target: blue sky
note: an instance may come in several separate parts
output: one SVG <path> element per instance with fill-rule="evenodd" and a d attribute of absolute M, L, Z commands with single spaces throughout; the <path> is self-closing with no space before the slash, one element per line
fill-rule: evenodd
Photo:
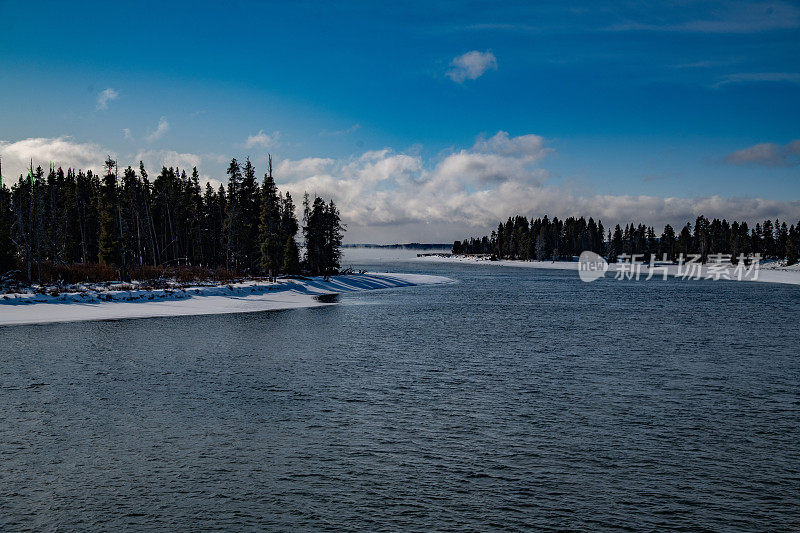
<path fill-rule="evenodd" d="M 224 181 L 225 159 L 251 157 L 261 171 L 268 151 L 275 157 L 278 183 L 295 192 L 307 189 L 336 198 L 350 227 L 349 241 L 446 240 L 480 231 L 518 210 L 533 215 L 594 215 L 609 223 L 644 220 L 657 224 L 686 222 L 699 211 L 729 218 L 800 217 L 800 141 L 800 80 L 800 4 L 793 2 L 514 2 L 502 3 L 233 2 L 225 6 L 195 2 L 47 3 L 0 1 L 0 151 L 6 184 L 28 159 L 89 167 L 100 154 L 110 153 L 126 164 L 144 159 L 152 175 L 161 164 L 197 165 L 207 180 Z"/>

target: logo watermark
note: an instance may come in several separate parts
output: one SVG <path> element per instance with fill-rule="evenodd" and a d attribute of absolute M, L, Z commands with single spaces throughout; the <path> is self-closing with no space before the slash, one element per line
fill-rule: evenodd
<path fill-rule="evenodd" d="M 579 261 L 579 275 L 581 280 L 585 282 L 590 282 L 605 276 L 606 271 L 609 269 L 609 264 L 603 257 L 591 251 L 585 251 L 580 254 Z"/>
<path fill-rule="evenodd" d="M 761 258 L 759 253 L 748 257 L 740 253 L 734 264 L 732 254 L 710 254 L 703 264 L 701 254 L 679 254 L 677 261 L 668 261 L 666 254 L 659 260 L 651 253 L 649 263 L 644 260 L 645 254 L 623 254 L 617 257 L 618 261 L 612 267 L 602 256 L 590 251 L 585 251 L 580 254 L 578 268 L 580 279 L 587 283 L 603 277 L 607 271 L 612 270 L 615 280 L 643 280 L 648 281 L 654 278 L 666 280 L 670 274 L 675 278 L 693 280 L 721 280 L 756 281 L 758 278 Z"/>

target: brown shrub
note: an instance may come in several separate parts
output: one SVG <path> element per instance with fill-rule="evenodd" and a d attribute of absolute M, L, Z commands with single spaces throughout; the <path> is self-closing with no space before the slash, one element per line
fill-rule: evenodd
<path fill-rule="evenodd" d="M 65 283 L 69 284 L 87 282 L 99 282 L 119 279 L 119 273 L 113 266 L 94 263 L 79 263 L 71 264 L 42 262 L 42 282 L 51 284 L 58 283 Z M 35 277 L 37 273 L 35 266 L 32 273 Z"/>
<path fill-rule="evenodd" d="M 129 270 L 129 275 L 131 279 L 141 281 L 159 279 L 166 277 L 164 271 L 163 267 L 147 265 L 134 265 Z"/>
<path fill-rule="evenodd" d="M 200 266 L 167 266 L 133 265 L 128 268 L 128 273 L 131 280 L 141 281 L 154 286 L 164 286 L 166 280 L 174 280 L 180 283 L 207 281 L 223 282 L 236 280 L 243 277 L 243 273 L 225 268 L 212 269 Z M 42 283 L 49 285 L 57 284 L 98 283 L 112 281 L 122 281 L 121 270 L 113 265 L 94 263 L 78 263 L 68 264 L 62 263 L 42 262 Z M 25 281 L 25 274 L 21 272 L 16 272 L 8 278 L 12 280 Z M 31 271 L 34 283 L 38 275 L 35 263 Z"/>

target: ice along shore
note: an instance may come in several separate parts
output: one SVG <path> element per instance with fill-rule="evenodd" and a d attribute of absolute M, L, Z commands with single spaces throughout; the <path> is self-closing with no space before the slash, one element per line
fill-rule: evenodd
<path fill-rule="evenodd" d="M 320 277 L 297 279 L 281 279 L 274 283 L 255 281 L 227 284 L 203 285 L 150 289 L 133 286 L 112 285 L 101 288 L 97 286 L 78 287 L 67 292 L 53 293 L 14 293 L 0 295 L 0 326 L 78 321 L 253 312 L 333 305 L 317 297 L 327 295 L 410 286 L 452 283 L 451 278 L 431 275 L 399 273 L 368 273 L 331 276 L 327 282 Z"/>
<path fill-rule="evenodd" d="M 417 261 L 426 262 L 474 264 L 508 267 L 531 268 L 559 270 L 573 270 L 578 271 L 580 264 L 576 261 L 535 261 L 513 260 L 490 260 L 484 257 L 443 254 L 428 254 L 417 257 Z M 778 262 L 772 261 L 760 264 L 755 277 L 752 272 L 742 281 L 776 283 L 794 285 L 800 285 L 800 264 L 789 266 L 784 266 Z M 692 273 L 702 279 L 737 280 L 737 274 L 734 267 L 730 266 L 717 271 L 711 270 L 708 266 L 704 265 Z M 607 277 L 614 277 L 623 268 L 628 268 L 626 276 L 630 277 L 630 265 L 625 267 L 620 263 L 613 263 L 608 265 Z M 680 278 L 682 275 L 678 265 L 670 265 L 666 267 L 668 277 Z M 644 265 L 639 273 L 642 279 L 648 277 L 649 271 Z M 656 274 L 661 277 L 661 271 Z"/>

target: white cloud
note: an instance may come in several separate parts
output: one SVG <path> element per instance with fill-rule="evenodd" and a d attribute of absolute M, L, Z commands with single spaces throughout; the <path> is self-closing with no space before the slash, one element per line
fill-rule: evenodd
<path fill-rule="evenodd" d="M 57 167 L 87 170 L 102 171 L 104 162 L 107 157 L 118 159 L 120 168 L 131 166 L 138 171 L 139 161 L 143 161 L 151 179 L 160 172 L 162 166 L 179 168 L 187 171 L 196 166 L 202 172 L 203 156 L 191 153 L 182 153 L 170 150 L 141 150 L 136 153 L 118 157 L 115 152 L 93 143 L 82 143 L 74 141 L 68 137 L 55 138 L 30 138 L 15 142 L 0 141 L 0 155 L 2 159 L 3 181 L 8 185 L 21 175 L 26 175 L 32 160 L 34 168 L 40 166 L 46 169 L 51 163 Z M 220 181 L 201 174 L 202 182 L 208 181 L 218 188 Z M 209 155 L 213 160 L 216 156 Z"/>
<path fill-rule="evenodd" d="M 224 154 L 210 153 L 206 153 L 202 155 L 204 161 L 214 161 L 219 164 L 223 164 L 227 166 L 231 159 L 232 158 Z"/>
<path fill-rule="evenodd" d="M 310 157 L 295 161 L 287 159 L 280 161 L 276 167 L 274 173 L 283 177 L 283 179 L 291 181 L 324 174 L 330 170 L 336 162 L 334 159 L 313 157 Z"/>
<path fill-rule="evenodd" d="M 492 184 L 512 180 L 530 183 L 541 183 L 546 176 L 546 172 L 533 166 L 553 150 L 544 147 L 544 139 L 536 135 L 525 135 L 512 138 L 505 132 L 499 132 L 489 139 L 479 139 L 471 149 L 450 154 L 436 167 L 436 174 L 439 179 L 460 179 L 472 185 Z"/>
<path fill-rule="evenodd" d="M 501 131 L 488 139 L 480 138 L 475 144 L 471 150 L 481 153 L 494 153 L 509 156 L 516 156 L 521 157 L 531 162 L 538 161 L 554 151 L 545 147 L 545 141 L 543 137 L 532 134 L 523 135 L 511 138 L 507 132 Z"/>
<path fill-rule="evenodd" d="M 92 143 L 82 143 L 74 141 L 68 137 L 58 137 L 54 138 L 30 138 L 14 142 L 0 141 L 0 155 L 2 161 L 4 180 L 10 178 L 15 181 L 21 174 L 26 175 L 32 160 L 34 166 L 48 167 L 51 163 L 56 166 L 69 167 L 86 170 L 91 169 L 95 171 L 101 169 L 107 156 L 115 157 L 114 153 Z"/>
<path fill-rule="evenodd" d="M 715 10 L 715 16 L 710 18 L 690 20 L 673 24 L 644 23 L 640 22 L 627 22 L 615 25 L 606 29 L 612 31 L 644 31 L 714 33 L 744 34 L 786 29 L 792 29 L 800 27 L 800 9 L 793 5 L 782 2 L 767 1 L 769 2 L 730 2 L 724 3 L 722 8 Z M 676 3 L 676 9 L 681 9 L 685 7 L 682 3 Z"/>
<path fill-rule="evenodd" d="M 450 64 L 450 70 L 445 74 L 457 83 L 462 83 L 467 79 L 472 80 L 477 79 L 489 69 L 497 70 L 497 59 L 490 51 L 482 52 L 475 50 L 466 53 L 453 59 Z"/>
<path fill-rule="evenodd" d="M 144 163 L 148 173 L 158 173 L 162 167 L 177 167 L 183 169 L 190 169 L 195 166 L 200 167 L 202 162 L 202 156 L 190 153 L 181 153 L 169 150 L 139 150 L 132 159 L 131 166 L 138 166 L 139 160 Z"/>
<path fill-rule="evenodd" d="M 739 150 L 733 152 L 724 158 L 726 163 L 737 165 L 791 166 L 795 166 L 800 164 L 800 138 L 784 145 L 780 145 L 772 143 L 761 143 Z"/>
<path fill-rule="evenodd" d="M 119 95 L 118 91 L 112 88 L 108 88 L 99 93 L 97 100 L 96 108 L 99 110 L 106 110 L 108 107 L 108 102 L 117 99 Z"/>
<path fill-rule="evenodd" d="M 124 137 L 127 140 L 133 140 L 133 138 L 131 132 L 129 128 L 125 128 L 121 131 L 123 131 Z"/>
<path fill-rule="evenodd" d="M 717 88 L 730 84 L 764 82 L 780 82 L 800 84 L 800 73 L 788 72 L 751 72 L 747 73 L 739 73 L 728 75 L 713 85 Z"/>
<path fill-rule="evenodd" d="M 251 148 L 257 146 L 266 147 L 273 146 L 277 141 L 280 135 L 278 131 L 273 132 L 271 135 L 267 134 L 261 129 L 257 134 L 248 136 L 244 146 L 247 148 Z"/>
<path fill-rule="evenodd" d="M 668 68 L 677 69 L 701 69 L 717 67 L 730 65 L 736 61 L 732 60 L 700 60 L 698 61 L 669 65 Z"/>
<path fill-rule="evenodd" d="M 361 128 L 360 124 L 356 123 L 350 127 L 345 129 L 330 131 L 324 130 L 320 131 L 319 136 L 340 136 L 349 134 L 353 133 Z"/>
<path fill-rule="evenodd" d="M 166 117 L 161 117 L 155 130 L 150 133 L 145 137 L 148 142 L 152 142 L 159 139 L 163 137 L 165 133 L 169 130 L 169 124 L 165 118 Z"/>

